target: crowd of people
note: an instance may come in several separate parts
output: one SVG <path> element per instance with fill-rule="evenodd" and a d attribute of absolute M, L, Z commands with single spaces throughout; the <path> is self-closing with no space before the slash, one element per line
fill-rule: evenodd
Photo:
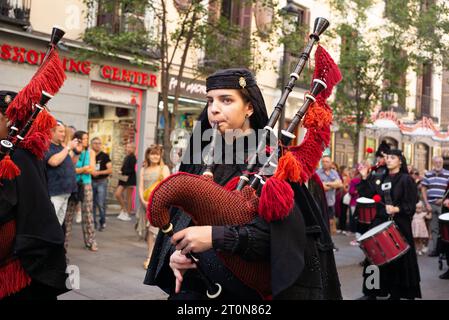
<path fill-rule="evenodd" d="M 390 279 L 382 284 L 384 291 L 371 292 L 364 287 L 364 297 L 369 299 L 388 294 L 394 298 L 417 298 L 421 297 L 419 286 L 419 272 L 416 255 L 422 256 L 427 253 L 429 257 L 439 257 L 446 260 L 449 266 L 449 258 L 446 245 L 440 241 L 439 218 L 442 213 L 449 211 L 449 171 L 443 168 L 443 159 L 440 155 L 433 157 L 432 162 L 433 167 L 423 175 L 412 165 L 407 165 L 406 160 L 401 150 L 392 148 L 383 140 L 376 153 L 376 165 L 367 160 L 362 161 L 353 168 L 349 168 L 332 163 L 330 156 L 322 156 L 322 167 L 317 172 L 326 193 L 330 231 L 332 235 L 341 234 L 355 238 L 349 243 L 354 246 L 358 246 L 362 235 L 389 219 L 394 221 L 411 248 L 411 252 L 381 268 L 384 280 Z M 360 214 L 368 204 L 375 207 L 376 213 L 372 220 L 368 223 L 362 220 Z M 392 183 L 393 188 L 388 194 L 390 205 L 384 198 L 385 190 L 379 189 L 385 183 Z M 440 275 L 440 279 L 449 279 L 449 270 Z M 408 273 L 408 278 L 401 279 L 394 275 Z M 359 264 L 365 267 L 369 265 L 370 261 L 366 259 Z M 382 200 L 374 201 L 375 195 L 382 195 Z M 398 161 L 395 168 L 391 162 Z M 337 225 L 333 219 L 338 219 Z M 396 170 L 392 175 L 392 168 Z"/>
<path fill-rule="evenodd" d="M 442 157 L 433 157 L 433 169 L 422 175 L 407 163 L 401 150 L 393 149 L 383 141 L 376 153 L 377 163 L 372 165 L 367 159 L 352 168 L 336 165 L 328 155 L 322 156 L 321 165 L 306 185 L 292 182 L 293 205 L 285 219 L 272 223 L 259 216 L 244 224 L 197 226 L 181 208 L 174 208 L 170 211 L 175 234 L 171 239 L 150 224 L 147 217 L 147 209 L 151 192 L 172 172 L 164 162 L 163 146 L 154 144 L 145 149 L 142 168 L 137 168 L 136 147 L 132 142 L 127 144 L 115 196 L 120 205 L 119 220 L 130 221 L 133 208 L 133 192 L 135 187 L 138 202 L 135 229 L 139 237 L 148 243 L 143 265 L 147 271 L 144 284 L 157 286 L 169 294 L 170 299 L 204 299 L 206 290 L 204 276 L 193 269 L 201 268 L 206 276 L 214 278 L 222 284 L 222 298 L 243 299 L 276 298 L 281 299 L 341 299 L 340 284 L 334 258 L 335 246 L 330 236 L 340 234 L 353 238 L 351 244 L 360 246 L 359 240 L 362 235 L 385 222 L 393 220 L 411 248 L 399 258 L 379 268 L 381 273 L 381 286 L 375 290 L 366 287 L 366 280 L 362 285 L 364 297 L 368 299 L 389 295 L 391 299 L 408 299 L 421 298 L 420 279 L 417 256 L 428 252 L 429 256 L 435 257 L 445 253 L 439 242 L 439 216 L 449 208 L 449 171 L 444 169 Z M 48 192 L 53 208 L 47 212 L 54 216 L 52 228 L 62 227 L 55 232 L 62 247 L 67 251 L 77 212 L 81 212 L 82 233 L 86 249 L 95 252 L 100 249 L 95 234 L 106 230 L 108 181 L 113 172 L 111 157 L 103 151 L 101 139 L 57 121 L 57 125 L 52 130 L 51 144 L 44 157 L 45 170 L 40 168 L 47 180 L 44 192 Z M 199 118 L 199 130 L 211 129 L 211 123 L 218 123 L 219 132 L 239 129 L 243 133 L 231 141 L 223 140 L 222 147 L 234 150 L 240 141 L 245 148 L 245 156 L 251 152 L 250 139 L 267 124 L 268 117 L 262 95 L 251 73 L 244 69 L 229 69 L 215 73 L 207 79 L 207 104 Z M 220 258 L 221 254 L 238 257 L 246 261 L 270 265 L 272 296 L 263 296 L 230 271 Z M 246 171 L 246 163 L 220 164 L 216 163 L 214 181 L 223 186 Z M 373 199 L 377 194 L 380 200 L 375 203 L 376 213 L 370 223 L 361 223 L 359 198 Z M 178 171 L 199 175 L 204 169 L 204 164 L 192 164 L 183 160 Z M 2 204 L 16 205 L 6 202 L 8 196 L 2 188 Z M 200 261 L 192 260 L 187 254 L 193 252 L 198 255 Z M 365 270 L 372 263 L 366 259 L 361 264 Z M 449 270 L 439 277 L 449 279 Z M 207 146 L 203 144 L 198 152 L 203 153 Z M 191 156 L 196 156 L 190 140 Z M 59 251 L 57 259 L 66 256 Z M 52 274 L 44 274 L 44 277 L 57 277 Z M 7 136 L 6 128 L 1 135 Z"/>

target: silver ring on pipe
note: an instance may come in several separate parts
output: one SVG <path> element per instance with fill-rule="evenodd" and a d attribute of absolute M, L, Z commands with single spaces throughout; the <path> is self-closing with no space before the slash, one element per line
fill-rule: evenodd
<path fill-rule="evenodd" d="M 167 229 L 162 229 L 162 232 L 166 234 L 167 233 L 171 232 L 173 230 L 173 226 L 170 222 L 170 224 Z"/>
<path fill-rule="evenodd" d="M 313 100 L 314 103 L 316 101 L 315 97 L 311 96 L 313 95 L 306 94 L 305 97 L 310 99 Z"/>
<path fill-rule="evenodd" d="M 270 161 L 269 164 L 271 166 L 275 168 L 277 167 L 277 164 L 274 163 Z"/>
<path fill-rule="evenodd" d="M 327 86 L 325 82 L 319 79 L 314 79 L 313 82 L 315 82 L 319 83 L 323 85 L 326 90 Z"/>
<path fill-rule="evenodd" d="M 222 292 L 222 288 L 220 284 L 219 283 L 215 283 L 215 284 L 218 288 L 218 289 L 217 293 L 213 294 L 210 294 L 206 289 L 206 293 L 208 297 L 208 298 L 213 299 L 217 298 L 221 293 Z"/>
<path fill-rule="evenodd" d="M 3 147 L 8 148 L 12 148 L 13 146 L 13 144 L 8 140 L 1 140 L 1 142 L 0 142 Z"/>
<path fill-rule="evenodd" d="M 248 182 L 249 182 L 249 178 L 245 176 L 240 176 L 240 180 L 244 180 Z"/>
<path fill-rule="evenodd" d="M 24 140 L 24 138 L 22 136 L 18 135 L 17 134 L 17 138 L 20 140 Z"/>
<path fill-rule="evenodd" d="M 294 134 L 289 132 L 285 130 L 283 130 L 281 131 L 282 135 L 283 135 L 287 137 L 292 139 L 296 138 L 296 134 L 295 136 Z"/>
<path fill-rule="evenodd" d="M 297 73 L 292 73 L 291 72 L 290 77 L 294 77 L 297 81 L 299 78 L 299 74 Z"/>

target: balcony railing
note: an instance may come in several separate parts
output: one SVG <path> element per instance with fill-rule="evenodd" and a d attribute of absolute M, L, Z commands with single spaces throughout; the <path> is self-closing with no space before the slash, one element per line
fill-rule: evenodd
<path fill-rule="evenodd" d="M 30 18 L 31 0 L 0 0 L 0 21 L 8 23 L 22 26 L 26 26 L 30 24 L 29 20 Z"/>

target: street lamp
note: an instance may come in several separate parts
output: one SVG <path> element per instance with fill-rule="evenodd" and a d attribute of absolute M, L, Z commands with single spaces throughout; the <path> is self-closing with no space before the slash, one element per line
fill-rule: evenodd
<path fill-rule="evenodd" d="M 282 12 L 284 20 L 283 26 L 284 36 L 296 32 L 301 22 L 300 17 L 303 12 L 298 4 L 291 0 L 288 0 L 286 6 L 281 9 L 281 14 Z M 286 43 L 284 43 L 282 64 L 281 69 L 281 90 L 283 90 L 287 83 L 287 77 L 288 75 L 286 69 L 288 66 L 287 59 L 288 61 L 288 54 L 286 46 Z M 278 130 L 278 137 L 281 137 L 281 132 L 284 128 L 285 120 L 285 112 L 286 106 L 282 110 L 279 121 Z M 293 24 L 290 22 L 294 22 Z M 288 32 L 285 31 L 288 30 Z"/>

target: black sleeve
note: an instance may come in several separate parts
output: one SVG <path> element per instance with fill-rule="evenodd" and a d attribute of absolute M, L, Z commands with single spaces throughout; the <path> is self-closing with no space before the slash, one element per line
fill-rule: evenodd
<path fill-rule="evenodd" d="M 9 220 L 12 214 L 12 209 L 17 203 L 16 180 L 1 180 L 0 183 L 0 224 Z"/>
<path fill-rule="evenodd" d="M 257 217 L 249 223 L 244 225 L 218 226 L 212 226 L 212 237 L 213 249 L 239 255 L 244 259 L 249 261 L 262 260 L 269 258 L 270 248 L 270 229 L 269 224 L 259 217 Z"/>
<path fill-rule="evenodd" d="M 362 178 L 360 182 L 356 187 L 357 191 L 360 197 L 372 198 L 377 192 L 374 183 L 373 179 L 371 176 L 364 180 Z"/>
<path fill-rule="evenodd" d="M 136 172 L 135 171 L 136 160 L 135 156 L 127 156 L 127 157 L 124 162 L 122 169 L 122 174 L 127 175 L 131 175 Z"/>
<path fill-rule="evenodd" d="M 415 212 L 416 208 L 416 202 L 418 190 L 416 185 L 412 178 L 408 175 L 404 175 L 400 181 L 400 190 L 403 192 L 399 200 L 399 214 L 402 215 L 413 216 Z"/>

